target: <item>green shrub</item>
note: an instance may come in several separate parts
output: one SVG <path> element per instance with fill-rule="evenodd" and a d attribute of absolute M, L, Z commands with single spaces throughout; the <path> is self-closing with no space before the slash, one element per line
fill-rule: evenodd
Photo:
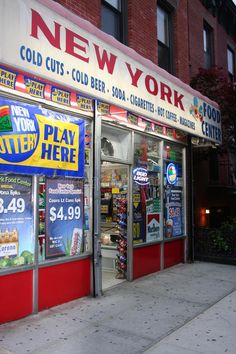
<path fill-rule="evenodd" d="M 225 253 L 230 253 L 232 252 L 233 242 L 233 238 L 236 238 L 236 218 L 232 218 L 227 221 L 221 224 L 221 225 L 218 229 L 214 229 L 209 232 L 210 242 L 210 244 L 214 251 L 218 253 L 222 252 Z"/>

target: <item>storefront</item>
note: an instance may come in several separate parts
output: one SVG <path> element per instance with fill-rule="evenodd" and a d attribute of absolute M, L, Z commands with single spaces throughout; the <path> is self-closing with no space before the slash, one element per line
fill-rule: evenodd
<path fill-rule="evenodd" d="M 115 278 L 131 280 L 181 262 L 185 262 L 187 241 L 186 220 L 186 151 L 187 145 L 186 134 L 179 131 L 120 109 L 115 114 L 111 113 L 118 108 L 109 106 L 107 113 L 102 112 L 101 147 L 101 243 L 103 269 L 103 276 L 107 279 L 109 271 Z"/>
<path fill-rule="evenodd" d="M 205 139 L 217 144 L 221 142 L 221 128 L 220 113 L 216 104 L 200 94 L 85 21 L 75 16 L 58 4 L 50 0 L 20 0 L 14 4 L 6 0 L 0 3 L 2 41 L 0 51 L 0 262 L 0 323 L 17 319 L 36 312 L 89 294 L 100 295 L 107 275 L 119 281 L 131 280 L 185 261 L 188 238 L 187 152 L 189 135 Z M 15 26 L 9 27 L 6 23 L 10 17 Z"/>

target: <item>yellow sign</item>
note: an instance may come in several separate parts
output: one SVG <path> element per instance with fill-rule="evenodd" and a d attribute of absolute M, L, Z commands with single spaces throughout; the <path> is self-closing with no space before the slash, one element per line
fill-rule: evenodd
<path fill-rule="evenodd" d="M 120 189 L 118 188 L 112 188 L 112 194 L 119 194 L 120 193 Z"/>
<path fill-rule="evenodd" d="M 86 111 L 92 112 L 93 110 L 93 100 L 89 98 L 84 97 L 79 95 L 77 95 L 77 104 L 79 109 Z"/>
<path fill-rule="evenodd" d="M 58 103 L 66 105 L 70 105 L 70 92 L 54 87 L 52 87 L 52 101 Z"/>
<path fill-rule="evenodd" d="M 1 68 L 0 71 L 0 84 L 6 87 L 14 89 L 15 87 L 16 74 L 12 72 L 5 70 Z"/>
<path fill-rule="evenodd" d="M 38 120 L 40 129 L 40 140 L 37 148 L 34 154 L 31 159 L 31 165 L 36 166 L 42 165 L 42 160 L 45 167 L 58 169 L 59 165 L 61 169 L 78 170 L 78 161 L 79 139 L 79 126 L 71 123 L 65 123 L 61 121 L 56 121 L 56 125 L 52 125 L 52 120 L 43 116 L 35 115 Z"/>
<path fill-rule="evenodd" d="M 27 77 L 25 77 L 25 83 L 26 89 L 28 93 L 29 94 L 34 97 L 37 97 L 44 98 L 44 94 L 45 84 L 32 79 Z"/>
<path fill-rule="evenodd" d="M 133 194 L 133 203 L 135 207 L 136 208 L 137 208 L 140 202 L 140 194 L 136 193 L 137 194 Z"/>

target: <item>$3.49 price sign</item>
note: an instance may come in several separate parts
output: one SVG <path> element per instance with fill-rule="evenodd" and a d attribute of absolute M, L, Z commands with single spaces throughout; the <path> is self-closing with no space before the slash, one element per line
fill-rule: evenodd
<path fill-rule="evenodd" d="M 49 211 L 49 219 L 52 223 L 58 220 L 64 221 L 62 220 L 76 220 L 80 219 L 81 214 L 81 210 L 79 206 L 71 206 L 67 207 L 61 206 L 58 208 L 52 206 Z"/>
<path fill-rule="evenodd" d="M 17 213 L 23 213 L 25 210 L 25 200 L 22 198 L 18 198 L 14 197 L 8 201 L 4 201 L 4 199 L 0 198 L 0 214 Z"/>

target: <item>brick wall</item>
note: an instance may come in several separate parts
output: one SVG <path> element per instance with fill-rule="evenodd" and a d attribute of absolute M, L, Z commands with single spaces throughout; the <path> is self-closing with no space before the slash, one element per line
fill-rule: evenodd
<path fill-rule="evenodd" d="M 145 57 L 149 59 L 155 63 L 157 63 L 157 39 L 156 16 L 156 0 L 128 0 L 128 45 L 135 50 L 140 54 Z"/>
<path fill-rule="evenodd" d="M 218 50 L 217 54 L 218 58 L 218 66 L 223 68 L 225 69 L 225 73 L 227 76 L 227 45 L 229 45 L 234 51 L 236 54 L 236 43 L 234 39 L 227 34 L 224 28 L 221 27 L 223 26 L 219 26 L 217 27 L 218 45 Z"/>
<path fill-rule="evenodd" d="M 234 39 L 227 34 L 225 30 L 218 22 L 217 17 L 212 16 L 210 12 L 201 4 L 200 0 L 196 0 L 192 1 L 188 1 L 189 7 L 188 11 L 189 23 L 190 62 L 190 76 L 193 77 L 198 71 L 199 67 L 203 67 L 203 23 L 204 19 L 213 29 L 214 43 L 213 42 L 214 49 L 214 64 L 219 67 L 222 67 L 227 75 L 227 43 L 231 45 L 236 50 L 236 43 Z"/>
<path fill-rule="evenodd" d="M 179 78 L 186 83 L 189 83 L 189 49 L 188 26 L 188 0 L 180 0 L 176 11 L 174 17 L 174 42 L 175 64 L 175 75 Z"/>
<path fill-rule="evenodd" d="M 100 27 L 100 16 L 101 0 L 54 0 L 59 3 L 63 6 L 68 9 L 75 14 L 87 20 L 97 27 Z"/>
<path fill-rule="evenodd" d="M 206 9 L 201 3 L 200 0 L 195 0 L 193 1 L 188 1 L 188 6 L 189 28 L 189 45 L 190 73 L 190 77 L 195 76 L 198 72 L 199 67 L 204 67 L 203 39 L 203 25 L 204 19 L 212 28 L 215 35 L 216 31 L 216 25 L 217 21 Z M 214 49 L 216 53 L 217 47 L 217 41 L 214 41 Z M 217 66 L 217 56 L 215 59 L 215 63 Z"/>

